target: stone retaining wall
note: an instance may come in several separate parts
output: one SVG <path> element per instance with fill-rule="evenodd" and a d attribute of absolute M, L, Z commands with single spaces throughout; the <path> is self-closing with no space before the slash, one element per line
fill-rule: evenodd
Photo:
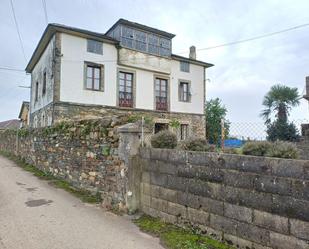
<path fill-rule="evenodd" d="M 167 221 L 181 225 L 188 225 L 196 227 L 219 239 L 232 243 L 239 248 L 252 248 L 309 249 L 309 161 L 276 159 L 257 157 L 223 154 L 188 152 L 172 150 L 150 149 L 141 149 L 138 157 L 142 170 L 141 183 L 141 208 L 143 212 L 155 217 L 160 217 Z"/>
<path fill-rule="evenodd" d="M 103 200 L 103 205 L 109 208 L 114 207 L 125 208 L 126 198 L 126 192 L 127 176 L 126 178 L 127 166 L 122 158 L 118 156 L 119 135 L 116 128 L 121 124 L 123 120 L 110 117 L 107 117 L 99 120 L 82 121 L 71 123 L 61 123 L 53 127 L 37 129 L 23 129 L 18 131 L 14 130 L 8 130 L 0 133 L 0 150 L 13 153 L 24 159 L 31 164 L 46 172 L 50 172 L 55 176 L 65 179 L 80 188 L 89 190 L 94 193 L 101 193 Z"/>

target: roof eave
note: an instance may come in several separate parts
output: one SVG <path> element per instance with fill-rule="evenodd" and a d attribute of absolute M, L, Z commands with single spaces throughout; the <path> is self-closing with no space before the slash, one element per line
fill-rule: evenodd
<path fill-rule="evenodd" d="M 120 18 L 117 22 L 112 25 L 112 27 L 107 30 L 105 34 L 107 35 L 107 34 L 117 26 L 120 25 L 124 25 L 134 27 L 139 29 L 144 30 L 155 33 L 160 35 L 171 39 L 175 37 L 176 35 L 165 31 L 154 28 L 148 26 L 133 22 Z"/>
<path fill-rule="evenodd" d="M 181 56 L 174 54 L 171 55 L 172 59 L 175 59 L 181 61 L 186 61 L 193 64 L 203 66 L 206 68 L 209 68 L 214 66 L 214 64 L 209 63 L 197 60 L 196 60 L 189 58 Z"/>

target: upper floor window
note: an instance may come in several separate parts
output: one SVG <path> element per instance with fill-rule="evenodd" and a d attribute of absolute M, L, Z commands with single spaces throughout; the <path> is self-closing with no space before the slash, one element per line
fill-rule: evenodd
<path fill-rule="evenodd" d="M 124 72 L 120 71 L 119 74 L 119 106 L 122 107 L 133 107 L 133 73 Z"/>
<path fill-rule="evenodd" d="M 90 90 L 103 91 L 103 67 L 102 65 L 92 64 L 86 63 L 86 80 L 85 85 L 86 89 Z"/>
<path fill-rule="evenodd" d="M 190 86 L 189 82 L 180 82 L 179 85 L 179 101 L 185 102 L 189 102 L 190 100 Z"/>
<path fill-rule="evenodd" d="M 45 95 L 46 93 L 46 87 L 47 81 L 47 77 L 46 70 L 43 74 L 43 82 L 42 91 L 42 95 Z"/>
<path fill-rule="evenodd" d="M 168 82 L 166 79 L 156 78 L 155 81 L 155 94 L 156 110 L 167 111 L 168 109 Z"/>
<path fill-rule="evenodd" d="M 35 87 L 35 102 L 39 101 L 38 100 L 38 92 L 39 84 L 40 83 L 36 82 Z"/>
<path fill-rule="evenodd" d="M 185 61 L 180 61 L 180 71 L 185 72 L 190 72 L 190 63 Z"/>
<path fill-rule="evenodd" d="M 95 53 L 99 54 L 103 54 L 103 43 L 95 40 L 88 39 L 87 42 L 87 52 Z"/>

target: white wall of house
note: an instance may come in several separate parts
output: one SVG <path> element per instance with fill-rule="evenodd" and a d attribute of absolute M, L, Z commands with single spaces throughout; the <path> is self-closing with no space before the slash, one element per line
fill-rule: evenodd
<path fill-rule="evenodd" d="M 115 46 L 111 44 L 103 43 L 103 55 L 87 52 L 87 39 L 62 33 L 61 36 L 61 53 L 62 51 L 61 66 L 60 99 L 61 101 L 85 104 L 91 104 L 112 106 L 116 106 L 117 100 L 117 74 L 118 70 L 126 70 L 135 72 L 135 95 L 135 108 L 154 110 L 154 83 L 155 75 L 160 75 L 169 78 L 170 96 L 170 111 L 177 112 L 203 114 L 204 92 L 204 67 L 196 65 L 190 64 L 190 73 L 180 72 L 180 62 L 175 60 L 157 57 L 128 49 L 121 48 L 119 52 L 120 56 L 118 65 L 117 60 L 117 50 Z M 93 91 L 84 89 L 84 62 L 86 61 L 104 65 L 104 91 Z M 191 89 L 192 93 L 191 102 L 180 102 L 178 98 L 178 85 L 180 79 L 191 81 Z"/>
<path fill-rule="evenodd" d="M 190 66 L 190 72 L 184 72 L 180 71 L 180 62 L 173 59 L 172 64 L 172 68 L 170 86 L 171 87 L 170 91 L 170 95 L 171 101 L 170 100 L 171 107 L 171 111 L 175 112 L 179 112 L 199 114 L 204 114 L 204 70 L 205 70 L 203 66 L 195 65 L 191 63 Z M 178 90 L 179 80 L 189 81 L 191 86 L 191 102 L 183 102 L 179 101 Z"/>
<path fill-rule="evenodd" d="M 116 90 L 117 62 L 117 50 L 114 45 L 103 43 L 103 55 L 87 52 L 87 39 L 62 33 L 61 36 L 61 50 L 62 54 L 61 63 L 60 98 L 61 101 L 78 103 L 114 106 L 116 105 Z M 85 89 L 84 74 L 84 61 L 92 62 L 104 65 L 104 91 L 93 91 Z"/>
<path fill-rule="evenodd" d="M 31 98 L 30 105 L 30 114 L 44 107 L 49 104 L 53 101 L 53 90 L 54 80 L 52 71 L 53 65 L 52 67 L 53 62 L 54 50 L 55 35 L 50 41 L 42 55 L 35 66 L 31 74 L 31 91 L 30 100 Z M 43 96 L 42 90 L 43 86 L 43 76 L 45 70 L 46 72 L 46 92 Z M 35 100 L 36 84 L 38 81 L 38 98 L 36 102 Z"/>

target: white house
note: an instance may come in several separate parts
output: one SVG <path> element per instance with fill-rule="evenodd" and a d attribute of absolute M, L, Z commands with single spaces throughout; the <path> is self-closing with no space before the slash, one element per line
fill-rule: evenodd
<path fill-rule="evenodd" d="M 205 122 L 204 117 L 206 70 L 211 64 L 196 60 L 195 47 L 191 46 L 189 58 L 172 54 L 172 39 L 175 35 L 140 24 L 120 19 L 104 34 L 89 31 L 57 24 L 49 24 L 43 34 L 26 68 L 26 72 L 31 74 L 30 123 L 31 127 L 42 127 L 51 125 L 62 120 L 79 119 L 99 117 L 109 112 L 151 115 L 154 120 L 154 131 L 166 128 L 171 120 L 177 120 L 180 125 L 179 132 L 181 140 L 190 135 L 205 136 Z"/>

